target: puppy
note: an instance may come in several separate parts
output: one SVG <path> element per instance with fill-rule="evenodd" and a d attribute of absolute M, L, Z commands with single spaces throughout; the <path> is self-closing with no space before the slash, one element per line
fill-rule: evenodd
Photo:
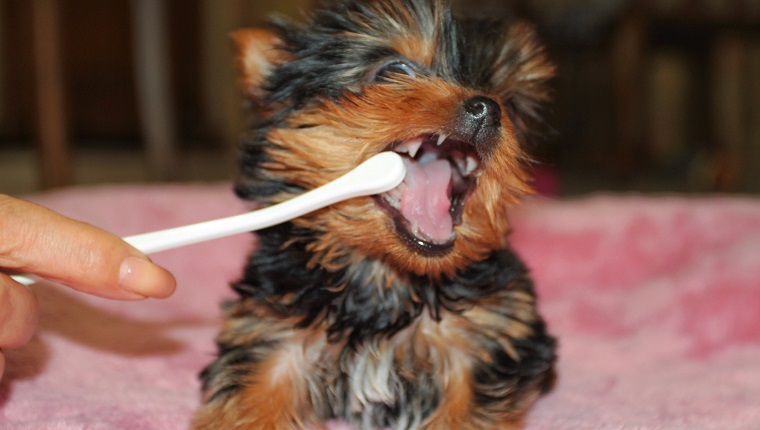
<path fill-rule="evenodd" d="M 204 401 L 193 422 L 196 429 L 282 429 L 319 428 L 332 418 L 346 421 L 360 429 L 519 429 L 528 408 L 552 380 L 556 346 L 537 310 L 534 288 L 524 265 L 509 248 L 508 208 L 530 190 L 523 145 L 538 117 L 539 105 L 547 99 L 547 82 L 555 73 L 529 24 L 518 22 L 456 20 L 445 0 L 343 0 L 314 12 L 304 24 L 274 19 L 270 30 L 244 30 L 234 34 L 244 92 L 258 119 L 244 138 L 241 157 L 243 174 L 235 190 L 242 198 L 275 204 L 331 181 L 382 150 L 401 153 L 408 173 L 400 187 L 381 195 L 352 199 L 260 232 L 259 245 L 234 288 L 240 298 L 225 305 L 226 320 L 218 340 L 218 358 L 202 373 Z"/>

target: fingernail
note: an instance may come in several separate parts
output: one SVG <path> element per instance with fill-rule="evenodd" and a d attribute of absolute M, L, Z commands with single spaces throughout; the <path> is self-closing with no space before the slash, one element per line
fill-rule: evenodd
<path fill-rule="evenodd" d="M 161 298 L 168 297 L 174 290 L 176 285 L 176 281 L 171 273 L 147 260 L 139 257 L 129 256 L 121 264 L 119 278 L 119 283 L 122 288 L 146 298 Z"/>

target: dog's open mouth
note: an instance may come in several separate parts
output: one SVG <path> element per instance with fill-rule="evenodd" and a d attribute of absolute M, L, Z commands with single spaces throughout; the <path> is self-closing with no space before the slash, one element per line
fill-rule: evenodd
<path fill-rule="evenodd" d="M 474 186 L 476 173 L 480 165 L 480 160 L 473 145 L 441 135 L 426 134 L 393 145 L 389 148 L 402 155 L 407 171 L 404 181 L 396 188 L 379 196 L 380 205 L 390 213 L 402 238 L 417 250 L 427 253 L 447 252 L 453 244 L 455 236 L 454 227 L 460 223 L 465 202 Z"/>

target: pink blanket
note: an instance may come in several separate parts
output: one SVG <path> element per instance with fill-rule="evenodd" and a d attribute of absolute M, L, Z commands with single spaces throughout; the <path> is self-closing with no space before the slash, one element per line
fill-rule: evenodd
<path fill-rule="evenodd" d="M 533 270 L 541 299 L 541 307 L 552 330 L 560 339 L 559 381 L 555 390 L 536 404 L 527 423 L 528 430 L 601 429 L 760 429 L 760 200 L 733 198 L 658 198 L 602 196 L 568 201 L 531 201 L 513 213 L 515 229 L 513 243 Z M 0 384 L 0 429 L 185 429 L 199 400 L 198 371 L 212 359 L 219 315 L 218 302 L 231 295 L 226 283 L 235 278 L 254 241 L 245 235 L 154 255 L 154 259 L 175 273 L 180 287 L 169 300 L 134 303 L 112 302 L 45 285 L 36 286 L 43 314 L 38 335 L 26 348 L 7 352 L 7 374 Z M 124 235 L 132 234 L 240 212 L 246 208 L 234 199 L 227 184 L 77 189 L 36 196 L 35 200 L 64 213 Z"/>

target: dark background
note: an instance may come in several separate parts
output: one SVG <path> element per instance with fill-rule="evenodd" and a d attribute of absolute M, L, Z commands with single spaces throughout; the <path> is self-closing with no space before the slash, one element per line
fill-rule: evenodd
<path fill-rule="evenodd" d="M 539 0 L 530 2 L 462 1 L 467 11 L 492 15 L 513 6 L 536 23 L 559 69 L 554 102 L 545 115 L 552 129 L 536 148 L 540 188 L 549 194 L 570 195 L 599 191 L 760 193 L 760 0 L 681 0 L 657 1 L 593 0 Z M 308 0 L 163 0 L 162 37 L 154 41 L 167 47 L 166 76 L 171 117 L 165 126 L 172 136 L 174 165 L 158 169 L 145 157 L 151 144 L 140 116 L 141 96 L 138 84 L 136 4 L 141 0 L 0 0 L 0 193 L 26 193 L 49 187 L 119 181 L 218 180 L 234 178 L 234 145 L 246 118 L 237 90 L 227 31 L 260 22 L 272 10 L 295 16 Z M 50 122 L 40 108 L 47 90 L 39 66 L 39 49 L 39 8 L 49 7 L 55 2 L 53 37 L 59 68 L 55 70 L 62 93 L 59 144 L 65 147 L 65 174 L 51 179 L 40 159 L 48 150 L 40 143 Z M 105 167 L 97 175 L 88 171 L 114 162 L 128 171 Z"/>

